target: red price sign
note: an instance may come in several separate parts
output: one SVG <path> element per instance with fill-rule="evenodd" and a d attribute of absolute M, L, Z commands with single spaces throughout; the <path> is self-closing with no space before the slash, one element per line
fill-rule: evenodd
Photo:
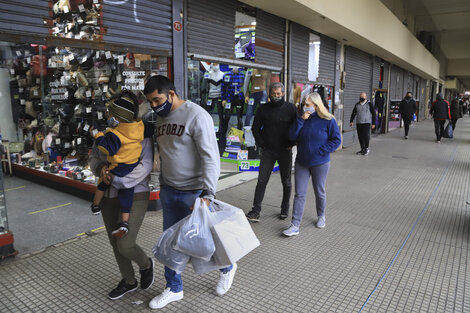
<path fill-rule="evenodd" d="M 175 31 L 180 32 L 181 32 L 183 27 L 181 22 L 177 21 L 173 23 L 173 28 L 174 26 Z"/>

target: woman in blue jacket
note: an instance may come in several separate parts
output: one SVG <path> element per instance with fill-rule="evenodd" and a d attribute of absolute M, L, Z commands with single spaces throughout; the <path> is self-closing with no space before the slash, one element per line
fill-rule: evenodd
<path fill-rule="evenodd" d="M 297 142 L 297 155 L 295 165 L 295 195 L 293 209 L 292 223 L 290 227 L 282 232 L 283 234 L 290 237 L 299 234 L 299 229 L 303 215 L 309 179 L 311 177 L 316 200 L 316 207 L 318 218 L 316 224 L 317 227 L 321 228 L 325 227 L 325 214 L 326 200 L 325 185 L 328 172 L 330 165 L 330 153 L 335 151 L 341 145 L 341 137 L 339 129 L 333 115 L 329 113 L 323 103 L 319 94 L 315 92 L 308 95 L 299 117 L 295 121 L 289 129 L 289 139 Z"/>

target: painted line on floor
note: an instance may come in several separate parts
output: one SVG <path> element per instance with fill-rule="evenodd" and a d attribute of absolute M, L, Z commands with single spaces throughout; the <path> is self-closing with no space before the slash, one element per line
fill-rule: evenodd
<path fill-rule="evenodd" d="M 54 209 L 61 207 L 67 206 L 73 204 L 71 203 L 68 203 L 60 205 L 45 209 L 32 212 L 28 213 L 29 215 L 43 212 Z"/>
<path fill-rule="evenodd" d="M 460 146 L 457 146 L 453 152 L 452 157 L 447 166 L 445 172 L 439 181 L 425 205 L 420 214 L 417 218 L 410 231 L 405 238 L 405 239 L 390 263 L 385 272 L 380 279 L 373 290 L 368 297 L 362 306 L 359 312 L 360 313 L 362 312 L 370 300 L 373 295 L 378 289 L 378 288 L 381 283 L 385 278 L 391 269 L 407 242 L 411 236 L 422 217 L 429 207 L 431 202 L 434 198 L 442 183 L 447 176 L 450 169 L 454 161 L 457 149 Z"/>
<path fill-rule="evenodd" d="M 8 188 L 10 189 L 5 189 L 5 193 L 7 191 L 9 191 L 15 190 L 27 187 L 25 186 L 18 186 L 20 187 Z"/>
<path fill-rule="evenodd" d="M 105 228 L 106 227 L 102 226 L 95 229 L 93 229 L 89 232 L 93 232 L 92 233 Z M 83 232 L 78 234 L 75 236 L 78 237 L 86 235 L 86 232 Z"/>

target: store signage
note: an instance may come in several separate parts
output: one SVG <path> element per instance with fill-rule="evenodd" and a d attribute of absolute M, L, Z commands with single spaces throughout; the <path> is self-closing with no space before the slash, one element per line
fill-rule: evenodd
<path fill-rule="evenodd" d="M 174 30 L 178 32 L 181 32 L 183 27 L 181 22 L 177 21 L 176 20 L 173 24 Z"/>
<path fill-rule="evenodd" d="M 137 90 L 144 90 L 145 82 L 144 84 L 145 71 L 123 71 L 122 75 L 125 77 L 124 82 L 124 87 L 128 90 L 136 91 Z"/>

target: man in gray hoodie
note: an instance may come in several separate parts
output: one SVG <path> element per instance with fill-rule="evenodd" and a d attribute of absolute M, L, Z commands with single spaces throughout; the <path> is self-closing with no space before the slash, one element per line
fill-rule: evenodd
<path fill-rule="evenodd" d="M 152 108 L 158 116 L 156 126 L 156 139 L 161 161 L 160 190 L 160 196 L 163 212 L 163 229 L 167 229 L 185 217 L 191 214 L 192 207 L 196 199 L 200 198 L 208 204 L 215 196 L 217 183 L 220 173 L 220 162 L 217 142 L 211 116 L 202 108 L 193 102 L 179 98 L 175 90 L 174 84 L 166 77 L 159 75 L 150 77 L 145 86 L 144 93 Z M 155 309 L 164 308 L 168 303 L 183 299 L 183 285 L 181 275 L 165 266 L 166 288 L 163 293 L 153 298 L 149 304 L 150 308 Z M 219 281 L 216 288 L 216 293 L 220 296 L 224 295 L 230 288 L 238 265 L 234 264 L 229 267 L 221 270 Z"/>
<path fill-rule="evenodd" d="M 350 118 L 350 127 L 352 127 L 354 119 L 356 118 L 356 126 L 359 140 L 361 148 L 362 149 L 355 154 L 369 155 L 369 144 L 370 138 L 371 126 L 372 124 L 372 129 L 375 129 L 375 122 L 376 116 L 375 109 L 371 103 L 367 99 L 367 95 L 364 91 L 360 95 L 359 101 L 355 105 Z"/>

